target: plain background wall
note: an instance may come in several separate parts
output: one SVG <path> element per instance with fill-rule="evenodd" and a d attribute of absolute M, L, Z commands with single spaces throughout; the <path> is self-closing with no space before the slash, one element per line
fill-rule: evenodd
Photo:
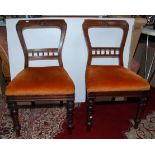
<path fill-rule="evenodd" d="M 87 54 L 87 49 L 84 37 L 83 35 L 82 24 L 86 18 L 56 18 L 59 19 L 65 19 L 65 20 L 67 24 L 67 31 L 63 49 L 62 57 L 63 61 L 64 67 L 67 71 L 72 79 L 75 85 L 75 102 L 84 102 L 85 100 L 85 72 L 87 60 L 88 52 Z M 7 32 L 8 46 L 9 56 L 11 79 L 15 77 L 19 71 L 20 72 L 24 67 L 24 58 L 22 49 L 16 32 L 16 24 L 18 21 L 23 19 L 8 19 L 6 20 Z M 53 34 L 53 38 L 58 36 L 59 32 L 49 31 L 49 33 L 47 29 L 44 32 L 45 37 L 43 39 L 39 36 L 44 33 L 42 32 L 33 32 L 29 33 L 32 35 L 29 35 L 28 31 L 24 33 L 25 39 L 27 36 L 27 41 L 28 47 L 39 46 L 44 45 L 42 46 L 49 45 L 47 46 L 54 44 L 54 40 L 52 44 L 52 37 L 51 37 Z M 128 67 L 129 54 L 130 48 L 132 30 L 134 22 L 134 19 L 126 18 L 121 18 L 121 20 L 126 20 L 128 22 L 129 26 L 129 30 L 127 40 L 124 51 L 124 67 Z M 115 45 L 119 44 L 120 40 L 121 31 L 120 30 L 116 31 L 110 30 L 104 32 L 104 38 L 106 38 L 112 35 L 114 40 Z M 50 61 L 34 61 L 30 63 L 30 66 L 42 66 L 57 65 L 57 62 L 50 63 L 52 62 Z M 103 59 L 95 59 L 94 61 L 93 59 L 93 64 L 106 64 L 110 63 L 115 64 L 117 63 L 117 60 L 111 59 L 107 59 L 106 61 Z M 90 36 L 93 33 L 92 38 L 98 37 L 97 38 L 99 39 L 94 39 L 95 43 L 99 43 L 101 42 L 101 38 L 100 38 L 102 34 L 101 32 L 96 32 L 90 32 Z M 112 43 L 111 39 L 103 39 L 102 43 L 110 45 Z M 120 20 L 119 18 L 97 18 L 95 19 L 108 20 Z M 54 18 L 41 18 L 42 20 L 45 19 L 56 19 Z M 27 20 L 31 20 L 32 18 L 30 19 L 25 19 Z M 39 38 L 41 38 L 40 41 L 39 40 Z M 38 42 L 37 44 L 34 43 Z"/>

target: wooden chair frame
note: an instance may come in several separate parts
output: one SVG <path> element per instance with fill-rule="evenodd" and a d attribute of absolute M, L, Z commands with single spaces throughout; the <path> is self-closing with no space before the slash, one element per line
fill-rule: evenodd
<path fill-rule="evenodd" d="M 20 42 L 23 49 L 24 54 L 25 58 L 25 63 L 24 67 L 27 68 L 29 65 L 29 60 L 40 60 L 42 59 L 47 60 L 58 59 L 59 65 L 63 67 L 62 58 L 62 49 L 64 41 L 67 28 L 67 25 L 64 20 L 21 20 L 17 23 L 16 27 Z M 17 102 L 31 102 L 34 106 L 36 101 L 60 101 L 61 104 L 66 103 L 67 107 L 67 121 L 69 132 L 70 133 L 72 133 L 73 124 L 73 120 L 74 100 L 74 94 L 70 94 L 66 95 L 67 94 L 64 94 L 60 95 L 53 95 L 27 96 L 6 96 L 6 100 L 11 113 L 12 119 L 13 117 L 14 130 L 16 131 L 16 135 L 20 137 L 20 131 L 21 127 L 19 123 L 18 116 L 18 110 L 19 106 L 18 106 Z M 23 31 L 24 29 L 35 28 L 42 28 L 53 27 L 60 28 L 61 32 L 60 40 L 58 48 L 38 49 L 27 49 L 24 39 L 23 35 Z M 56 52 L 58 54 L 56 55 L 52 54 L 52 57 L 49 53 L 51 52 L 52 53 Z M 43 52 L 42 56 L 38 56 L 40 52 Z M 44 52 L 47 52 L 48 54 L 49 55 L 44 55 Z M 36 52 L 37 56 L 33 54 Z M 31 53 L 31 56 L 28 54 Z"/>
<path fill-rule="evenodd" d="M 90 66 L 91 66 L 91 62 L 93 57 L 117 57 L 119 60 L 119 65 L 122 66 L 123 66 L 123 55 L 124 47 L 125 45 L 128 32 L 129 26 L 127 22 L 123 20 L 85 20 L 83 24 L 83 30 L 85 39 L 87 46 L 88 52 L 88 56 L 87 67 Z M 146 104 L 148 100 L 149 95 L 149 91 L 121 91 L 117 92 L 113 91 L 114 92 L 108 91 L 104 92 L 88 92 L 86 93 L 87 109 L 87 129 L 90 130 L 92 126 L 93 119 L 94 103 L 96 99 L 102 99 L 105 97 L 110 97 L 113 99 L 116 97 L 124 97 L 126 98 L 131 97 L 135 97 L 139 98 L 138 103 L 137 113 L 135 119 L 135 123 L 134 127 L 137 128 L 140 121 L 141 116 L 142 118 L 142 113 Z M 116 48 L 117 47 L 92 47 L 89 36 L 89 32 L 87 31 L 91 28 L 121 28 L 123 31 L 122 39 L 121 42 L 120 47 Z M 103 50 L 107 50 L 109 51 L 107 55 L 106 51 L 103 55 L 101 52 Z M 95 53 L 91 53 L 94 49 L 95 51 Z M 100 52 L 101 53 L 97 53 L 96 51 L 99 50 Z M 117 50 L 119 50 L 119 53 L 116 53 Z M 113 52 L 110 51 L 114 50 L 113 51 Z"/>

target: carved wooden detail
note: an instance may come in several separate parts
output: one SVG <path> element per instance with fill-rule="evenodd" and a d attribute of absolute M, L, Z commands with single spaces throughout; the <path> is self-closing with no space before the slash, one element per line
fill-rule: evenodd
<path fill-rule="evenodd" d="M 109 57 L 119 57 L 120 52 L 120 48 L 116 48 L 106 47 L 102 48 L 104 47 L 92 47 L 92 57 L 102 57 L 100 56 Z"/>
<path fill-rule="evenodd" d="M 29 60 L 45 60 L 43 59 L 47 60 L 50 59 L 48 60 L 53 59 L 58 59 L 59 55 L 58 50 L 58 48 L 47 48 L 43 49 L 28 49 L 28 54 Z"/>

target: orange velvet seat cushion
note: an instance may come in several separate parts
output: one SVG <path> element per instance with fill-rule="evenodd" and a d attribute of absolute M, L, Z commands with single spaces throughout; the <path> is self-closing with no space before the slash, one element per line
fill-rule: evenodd
<path fill-rule="evenodd" d="M 74 92 L 74 85 L 71 79 L 63 67 L 57 66 L 54 66 L 50 67 L 29 67 L 25 69 L 19 73 L 17 75 L 9 84 L 6 88 L 6 95 L 9 96 L 15 96 L 35 95 L 54 95 L 73 94 Z"/>
<path fill-rule="evenodd" d="M 150 86 L 148 82 L 138 75 L 131 71 L 127 69 L 120 66 L 89 66 L 87 67 L 86 76 L 86 84 L 87 92 L 100 92 L 119 91 L 146 91 L 150 89 Z"/>

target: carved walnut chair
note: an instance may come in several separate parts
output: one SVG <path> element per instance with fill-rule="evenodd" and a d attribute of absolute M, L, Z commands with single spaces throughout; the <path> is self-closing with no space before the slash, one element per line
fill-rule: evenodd
<path fill-rule="evenodd" d="M 73 124 L 72 117 L 73 119 L 74 99 L 74 85 L 71 79 L 66 71 L 63 66 L 62 57 L 62 49 L 65 37 L 67 26 L 64 20 L 22 20 L 17 23 L 16 27 L 20 42 L 23 49 L 25 60 L 25 66 L 23 70 L 15 76 L 15 77 L 9 84 L 6 88 L 6 99 L 9 108 L 11 112 L 11 115 L 13 119 L 14 129 L 16 131 L 16 135 L 20 137 L 20 130 L 21 128 L 18 117 L 18 112 L 19 104 L 16 102 L 30 102 L 34 105 L 37 105 L 35 101 L 44 102 L 50 102 L 52 103 L 57 101 L 61 104 L 63 103 L 67 103 L 67 125 L 70 133 L 72 132 Z M 46 28 L 48 27 L 53 28 L 57 28 L 61 30 L 60 40 L 59 43 L 58 48 L 52 48 L 32 49 L 28 49 L 26 45 L 25 39 L 23 35 L 23 30 L 28 29 Z M 52 60 L 54 59 L 58 60 L 60 66 L 40 67 L 29 67 L 29 60 Z"/>
<path fill-rule="evenodd" d="M 87 114 L 87 129 L 90 130 L 92 126 L 94 103 L 97 100 L 101 100 L 108 97 L 113 99 L 115 102 L 117 97 L 125 97 L 123 98 L 137 97 L 138 99 L 138 108 L 137 113 L 135 119 L 135 123 L 134 127 L 137 128 L 139 123 L 142 116 L 142 112 L 144 109 L 144 107 L 147 102 L 150 89 L 150 84 L 141 77 L 135 73 L 124 67 L 123 66 L 123 54 L 124 48 L 126 41 L 127 36 L 129 27 L 127 22 L 122 20 L 85 20 L 83 24 L 83 29 L 86 42 L 88 51 L 88 60 L 86 70 L 86 86 Z M 122 30 L 122 37 L 120 45 L 120 47 L 92 47 L 92 44 L 89 31 L 92 28 L 118 28 Z M 118 58 L 119 65 L 92 65 L 92 59 L 95 58 Z M 123 101 L 126 102 L 127 100 Z"/>

